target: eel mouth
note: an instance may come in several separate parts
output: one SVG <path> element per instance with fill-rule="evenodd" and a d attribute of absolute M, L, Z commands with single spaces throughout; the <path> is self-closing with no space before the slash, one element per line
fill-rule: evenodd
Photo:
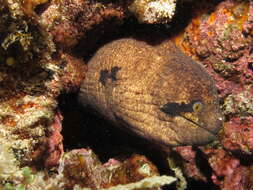
<path fill-rule="evenodd" d="M 179 115 L 179 117 L 180 117 L 188 122 L 189 122 L 197 127 L 202 129 L 209 133 L 210 134 L 214 136 L 218 135 L 217 134 L 217 133 L 205 127 L 204 126 L 202 123 L 198 123 L 188 118 L 183 115 Z"/>

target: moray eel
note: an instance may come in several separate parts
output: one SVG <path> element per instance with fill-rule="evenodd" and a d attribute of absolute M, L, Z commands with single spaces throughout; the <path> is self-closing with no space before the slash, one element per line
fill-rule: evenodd
<path fill-rule="evenodd" d="M 144 42 L 130 38 L 117 40 L 110 43 L 98 50 L 88 63 L 88 71 L 86 77 L 83 82 L 79 94 L 79 99 L 82 104 L 90 106 L 118 126 L 134 132 L 143 137 L 163 147 L 168 147 L 182 145 L 198 145 L 205 144 L 215 139 L 218 132 L 222 124 L 222 116 L 220 111 L 217 92 L 213 81 L 203 67 L 181 52 L 175 45 L 170 42 L 163 45 L 152 46 Z"/>

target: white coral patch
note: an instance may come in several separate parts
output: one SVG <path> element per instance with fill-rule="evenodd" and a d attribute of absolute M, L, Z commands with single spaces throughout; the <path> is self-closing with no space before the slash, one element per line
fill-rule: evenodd
<path fill-rule="evenodd" d="M 153 23 L 161 22 L 161 20 L 164 22 L 171 20 L 174 15 L 176 7 L 176 3 L 175 0 L 162 0 L 158 1 L 152 1 L 147 4 L 145 9 L 144 14 L 143 20 L 144 22 Z"/>
<path fill-rule="evenodd" d="M 173 177 L 169 176 L 168 176 L 162 175 L 164 176 L 153 176 L 145 178 L 139 181 L 127 184 L 121 185 L 117 185 L 109 188 L 103 189 L 100 190 L 130 190 L 147 189 L 151 189 L 160 187 L 164 185 L 168 185 L 176 181 L 177 179 Z M 76 185 L 75 184 L 74 190 L 90 190 L 86 188 L 81 188 L 80 186 Z"/>

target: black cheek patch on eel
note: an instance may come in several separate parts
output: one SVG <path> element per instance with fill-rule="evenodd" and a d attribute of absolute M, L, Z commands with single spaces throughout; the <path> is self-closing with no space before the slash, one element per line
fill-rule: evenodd
<path fill-rule="evenodd" d="M 101 70 L 100 73 L 99 82 L 103 85 L 105 86 L 106 81 L 109 76 L 110 76 L 108 70 Z"/>
<path fill-rule="evenodd" d="M 108 79 L 112 79 L 110 80 L 114 82 L 117 81 L 117 76 L 116 78 L 117 73 L 121 68 L 116 66 L 112 68 L 110 72 L 107 70 L 101 70 L 100 73 L 99 81 L 104 87 Z"/>
<path fill-rule="evenodd" d="M 164 105 L 160 108 L 161 111 L 168 115 L 173 116 L 171 117 L 178 116 L 181 114 L 179 113 L 194 112 L 193 108 L 193 104 L 197 102 L 200 102 L 196 100 L 197 101 L 194 101 L 188 104 L 182 103 L 182 104 L 174 102 L 169 102 Z"/>

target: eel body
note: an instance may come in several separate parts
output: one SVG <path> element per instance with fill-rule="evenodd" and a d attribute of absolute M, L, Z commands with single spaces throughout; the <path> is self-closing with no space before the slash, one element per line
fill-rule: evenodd
<path fill-rule="evenodd" d="M 217 92 L 213 81 L 203 67 L 184 54 L 174 45 L 170 42 L 165 45 L 152 46 L 143 41 L 139 41 L 131 38 L 127 38 L 114 41 L 102 47 L 93 57 L 88 64 L 88 71 L 80 89 L 79 98 L 82 104 L 90 106 L 120 127 L 126 128 L 151 141 L 164 147 L 183 145 L 198 145 L 207 143 L 215 139 L 218 132 L 222 124 L 222 116 L 220 111 Z"/>

